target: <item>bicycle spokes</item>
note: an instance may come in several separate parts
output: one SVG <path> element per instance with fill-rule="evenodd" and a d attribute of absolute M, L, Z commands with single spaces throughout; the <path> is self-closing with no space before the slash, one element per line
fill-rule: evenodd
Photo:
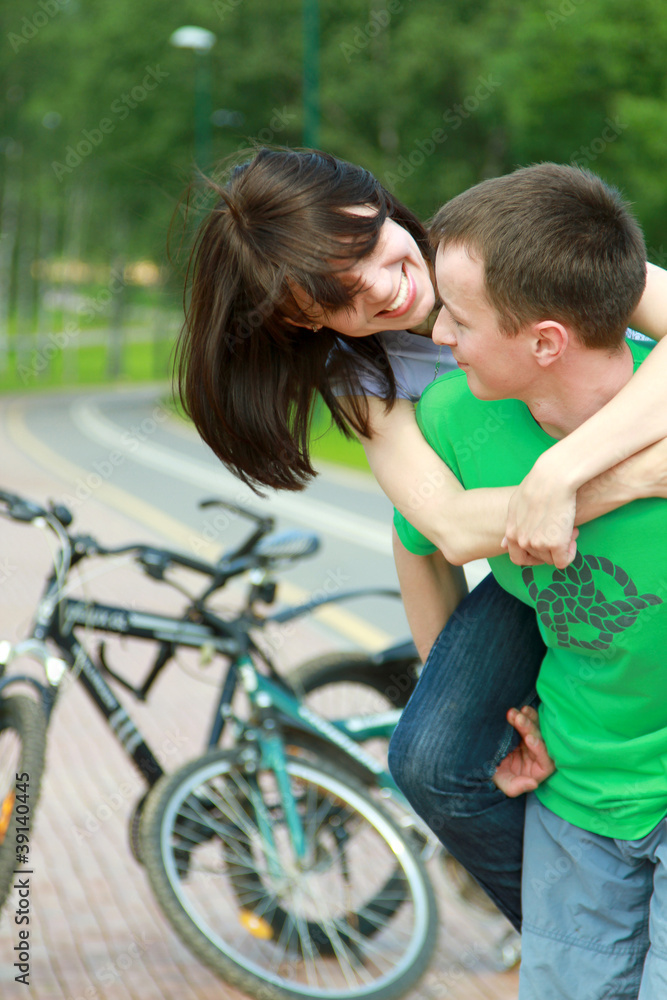
<path fill-rule="evenodd" d="M 306 997 L 365 997 L 386 990 L 408 980 L 428 947 L 435 923 L 429 887 L 402 834 L 362 791 L 355 792 L 342 780 L 310 763 L 287 757 L 285 772 L 303 832 L 304 850 L 302 858 L 295 853 L 285 805 L 283 783 L 272 770 L 261 768 L 247 775 L 238 755 L 221 753 L 208 775 L 203 765 L 176 793 L 165 797 L 160 824 L 162 874 L 157 880 L 155 867 L 148 866 L 155 891 L 164 875 L 189 921 L 185 940 L 209 961 L 211 943 L 221 952 L 220 967 L 229 962 L 257 979 Z M 254 808 L 259 794 L 263 815 Z M 265 836 L 267 822 L 271 830 L 270 843 Z"/>

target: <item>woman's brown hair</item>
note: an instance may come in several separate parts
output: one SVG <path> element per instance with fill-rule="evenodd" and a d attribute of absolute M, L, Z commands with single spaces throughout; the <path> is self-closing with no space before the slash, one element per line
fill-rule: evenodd
<path fill-rule="evenodd" d="M 218 202 L 199 227 L 188 267 L 190 294 L 177 352 L 176 381 L 181 403 L 199 432 L 221 461 L 248 485 L 299 490 L 315 475 L 308 450 L 314 403 L 318 392 L 331 412 L 333 423 L 349 437 L 352 429 L 369 437 L 368 407 L 359 384 L 359 365 L 372 366 L 384 382 L 383 397 L 390 408 L 396 397 L 396 385 L 383 344 L 374 336 L 347 337 L 325 327 L 315 332 L 291 292 L 298 288 L 326 311 L 350 306 L 357 289 L 343 278 L 353 264 L 374 251 L 384 221 L 389 216 L 410 232 L 427 260 L 430 255 L 425 229 L 412 213 L 393 198 L 368 171 L 321 152 L 261 149 L 250 161 L 234 168 L 226 183 L 206 180 Z M 370 206 L 377 210 L 371 215 L 355 215 L 348 210 L 355 206 Z M 349 400 L 344 411 L 332 389 L 333 383 Z"/>

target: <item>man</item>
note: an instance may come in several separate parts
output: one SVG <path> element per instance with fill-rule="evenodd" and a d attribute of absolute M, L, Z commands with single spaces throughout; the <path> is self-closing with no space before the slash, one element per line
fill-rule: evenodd
<path fill-rule="evenodd" d="M 637 501 L 581 527 L 575 561 L 566 569 L 515 566 L 506 555 L 489 560 L 500 586 L 535 608 L 547 650 L 538 681 L 541 729 L 557 771 L 531 795 L 527 806 L 524 854 L 521 1000 L 636 998 L 641 984 L 643 1000 L 667 996 L 667 666 L 664 653 L 667 636 L 667 516 L 661 499 Z M 645 249 L 639 228 L 616 193 L 587 171 L 546 163 L 480 184 L 447 204 L 435 218 L 431 236 L 437 248 L 436 276 L 442 307 L 432 337 L 450 346 L 461 369 L 428 386 L 417 411 L 425 437 L 467 488 L 508 485 L 523 478 L 543 451 L 580 425 L 625 386 L 648 349 L 624 339 L 627 320 L 642 294 L 645 278 Z M 396 513 L 395 524 L 403 548 L 399 570 L 410 608 L 409 576 L 419 559 L 435 559 L 432 545 Z M 416 725 L 409 708 L 402 726 Z M 496 417 L 493 434 L 488 431 L 491 407 Z"/>

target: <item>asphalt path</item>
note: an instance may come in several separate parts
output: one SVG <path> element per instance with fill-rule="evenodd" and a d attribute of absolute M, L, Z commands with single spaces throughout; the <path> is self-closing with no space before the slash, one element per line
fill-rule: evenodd
<path fill-rule="evenodd" d="M 391 505 L 370 474 L 326 465 L 308 489 L 300 493 L 270 492 L 260 499 L 224 468 L 191 428 L 173 415 L 164 404 L 170 390 L 165 384 L 146 387 L 49 393 L 16 398 L 7 409 L 8 429 L 13 442 L 32 460 L 59 477 L 53 496 L 77 510 L 93 495 L 163 535 L 169 544 L 209 557 L 236 544 L 247 527 L 241 520 L 214 509 L 202 510 L 197 505 L 203 497 L 218 496 L 274 516 L 279 529 L 305 529 L 321 536 L 320 552 L 281 573 L 283 599 L 290 602 L 358 587 L 398 588 L 391 552 Z M 383 597 L 341 603 L 322 627 L 336 629 L 343 647 L 377 649 L 409 632 L 400 601 Z M 466 568 L 470 584 L 476 583 L 486 569 L 483 563 Z"/>

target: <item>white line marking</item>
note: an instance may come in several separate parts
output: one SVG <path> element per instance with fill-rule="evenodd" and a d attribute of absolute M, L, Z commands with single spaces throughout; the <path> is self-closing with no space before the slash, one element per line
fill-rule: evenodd
<path fill-rule="evenodd" d="M 257 497 L 234 476 L 222 468 L 211 468 L 200 461 L 178 453 L 160 445 L 133 436 L 102 414 L 97 405 L 89 400 L 73 402 L 70 410 L 73 421 L 82 434 L 115 452 L 120 452 L 142 465 L 191 484 L 202 490 L 220 494 L 240 504 L 257 504 Z M 390 524 L 378 524 L 375 520 L 350 511 L 344 511 L 333 505 L 301 495 L 273 493 L 263 503 L 269 512 L 325 534 L 332 535 L 384 555 L 392 555 Z"/>

